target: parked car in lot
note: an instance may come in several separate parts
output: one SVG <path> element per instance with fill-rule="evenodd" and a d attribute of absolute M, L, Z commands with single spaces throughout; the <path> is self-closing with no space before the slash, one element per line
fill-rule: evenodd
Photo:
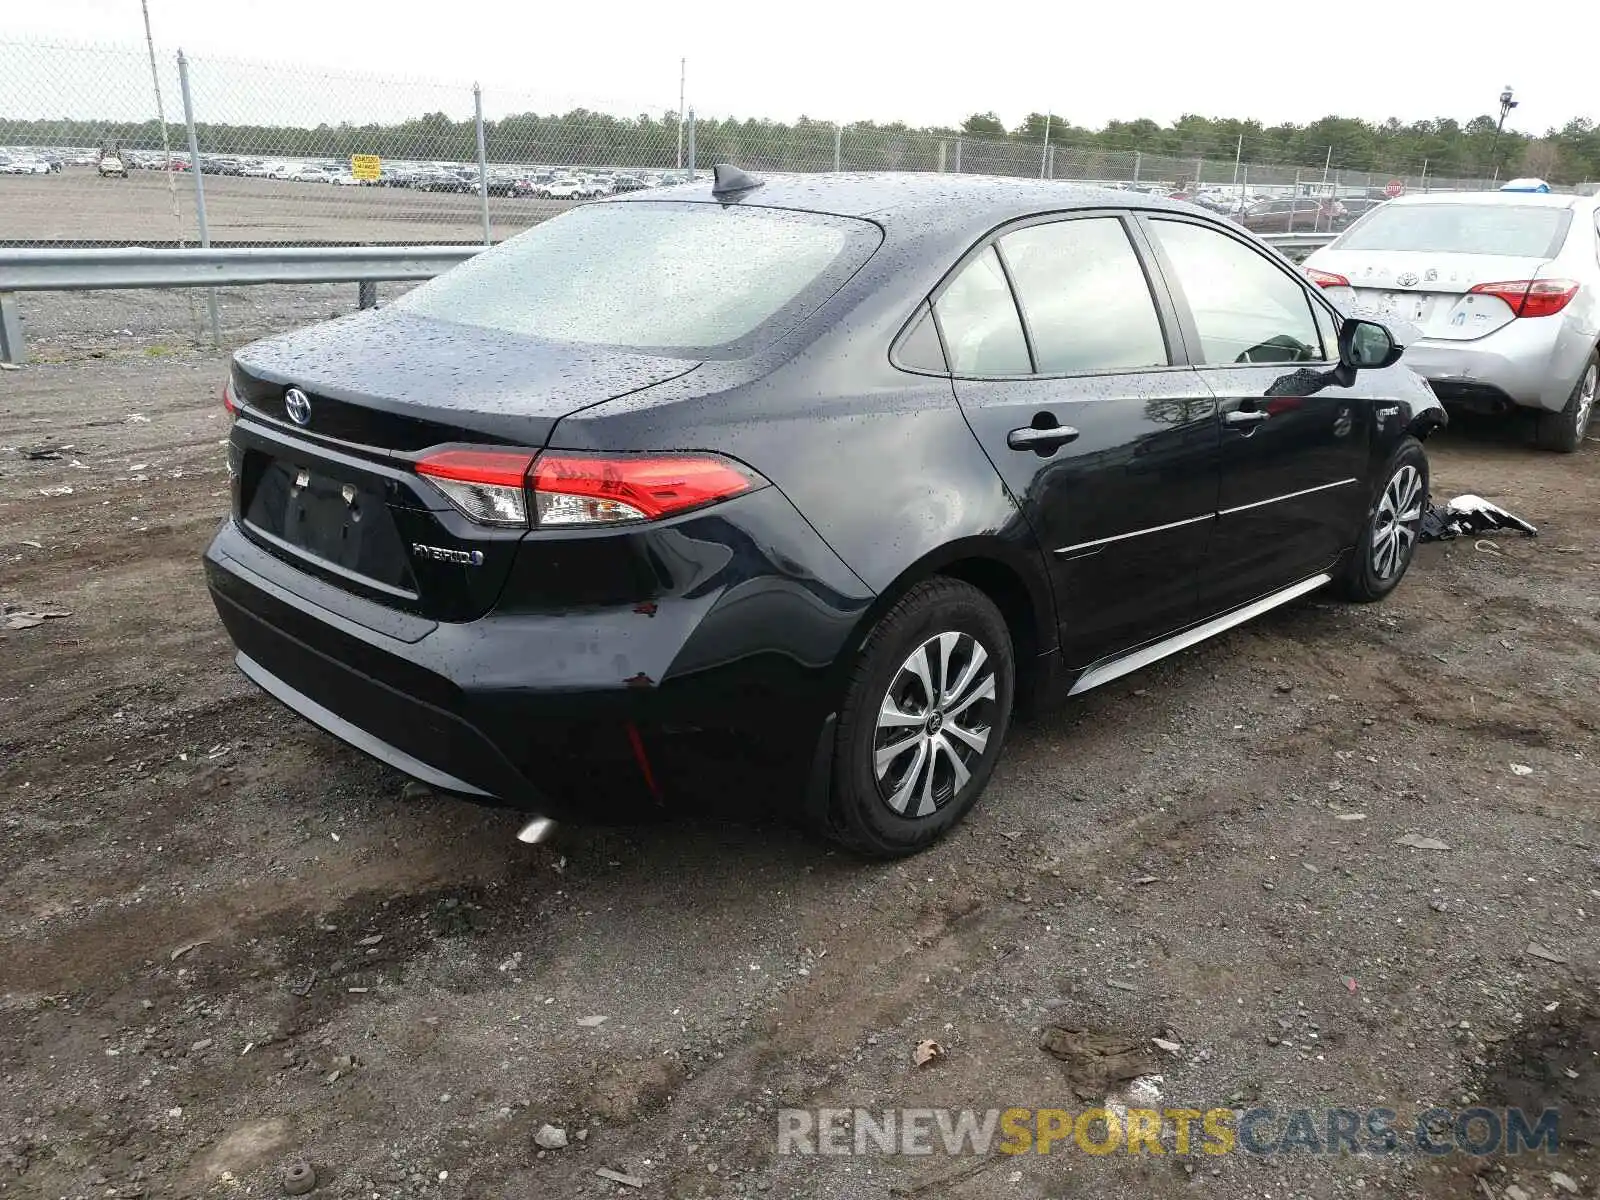
<path fill-rule="evenodd" d="M 1345 223 L 1347 224 L 1388 202 L 1389 197 L 1381 196 L 1349 197 L 1341 198 L 1340 202 L 1345 210 Z"/>
<path fill-rule="evenodd" d="M 569 177 L 539 184 L 532 189 L 531 194 L 534 198 L 566 200 L 583 200 L 596 198 L 605 194 L 606 188 L 597 182 L 587 181 Z"/>
<path fill-rule="evenodd" d="M 713 180 L 614 198 L 537 225 L 380 309 L 268 339 L 237 352 L 226 386 L 232 509 L 204 557 L 209 587 L 245 674 L 308 721 L 435 787 L 540 813 L 524 832 L 534 840 L 552 816 L 601 817 L 627 787 L 658 797 L 674 785 L 670 765 L 704 744 L 758 754 L 773 803 L 791 802 L 822 832 L 868 855 L 910 854 L 941 836 L 973 806 L 989 780 L 1016 708 L 1091 689 L 1322 587 L 1363 602 L 1387 595 L 1408 569 L 1429 481 L 1421 440 L 1445 417 L 1381 324 L 1342 318 L 1301 272 L 1224 219 L 1157 198 L 1049 182 L 924 175 L 759 180 L 720 166 Z"/>
<path fill-rule="evenodd" d="M 1243 213 L 1253 201 L 1243 196 L 1236 190 L 1213 189 L 1196 193 L 1191 201 L 1219 215 L 1235 217 Z"/>
<path fill-rule="evenodd" d="M 276 164 L 268 173 L 267 178 L 283 181 L 307 183 L 332 183 L 335 177 L 335 171 L 322 164 L 295 161 Z"/>
<path fill-rule="evenodd" d="M 415 189 L 425 191 L 466 193 L 476 190 L 476 177 L 469 178 L 464 170 L 435 167 L 418 169 L 409 185 Z"/>
<path fill-rule="evenodd" d="M 1340 200 L 1330 197 L 1308 197 L 1300 196 L 1262 200 L 1250 205 L 1238 219 L 1245 228 L 1258 233 L 1311 232 L 1327 232 L 1343 228 L 1348 220 L 1348 212 Z"/>
<path fill-rule="evenodd" d="M 126 165 L 123 159 L 115 154 L 107 154 L 98 158 L 97 169 L 100 178 L 117 177 L 126 179 L 128 174 Z"/>
<path fill-rule="evenodd" d="M 1600 212 L 1594 197 L 1503 191 L 1402 196 L 1384 203 L 1305 261 L 1308 272 L 1346 311 L 1370 313 L 1414 327 L 1405 362 L 1428 380 L 1447 405 L 1484 412 L 1503 412 L 1520 407 L 1536 413 L 1538 444 L 1565 453 L 1579 449 L 1592 420 L 1600 365 Z"/>
<path fill-rule="evenodd" d="M 48 162 L 41 158 L 30 155 L 0 155 L 0 175 L 45 175 L 51 173 L 52 168 Z"/>

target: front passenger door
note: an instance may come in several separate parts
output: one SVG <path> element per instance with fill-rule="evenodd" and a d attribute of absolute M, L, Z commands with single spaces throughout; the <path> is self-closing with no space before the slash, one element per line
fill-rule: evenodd
<path fill-rule="evenodd" d="M 1333 384 L 1328 374 L 1337 361 L 1336 326 L 1331 314 L 1291 269 L 1247 242 L 1210 225 L 1181 217 L 1152 214 L 1145 222 L 1169 283 L 1200 375 L 1218 401 L 1221 415 L 1221 467 L 1217 527 L 1200 582 L 1202 615 L 1209 616 L 1243 605 L 1329 568 L 1350 545 L 1366 505 L 1368 464 L 1374 407 L 1369 386 L 1359 375 L 1352 387 Z"/>

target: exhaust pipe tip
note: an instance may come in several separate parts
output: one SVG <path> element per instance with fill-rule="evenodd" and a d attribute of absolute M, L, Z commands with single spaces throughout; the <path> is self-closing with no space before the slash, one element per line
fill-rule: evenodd
<path fill-rule="evenodd" d="M 525 844 L 536 845 L 546 840 L 556 827 L 556 823 L 550 819 L 542 816 L 533 818 L 526 823 L 517 834 L 517 840 Z"/>

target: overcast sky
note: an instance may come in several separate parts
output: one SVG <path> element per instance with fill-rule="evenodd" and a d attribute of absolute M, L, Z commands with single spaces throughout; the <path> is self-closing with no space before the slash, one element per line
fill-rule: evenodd
<path fill-rule="evenodd" d="M 1097 126 L 1112 118 L 1171 120 L 1185 112 L 1303 123 L 1332 112 L 1374 120 L 1493 113 L 1502 86 L 1513 84 L 1521 101 L 1508 126 L 1538 133 L 1576 116 L 1600 118 L 1591 36 L 1600 26 L 1590 0 L 1544 0 L 1540 5 L 1423 0 L 1323 6 L 1157 0 L 1153 3 L 887 4 L 848 0 L 779 4 L 769 0 L 453 0 L 148 0 L 158 47 L 398 77 L 483 82 L 489 116 L 513 109 L 559 110 L 577 104 L 625 113 L 676 106 L 680 55 L 688 58 L 689 104 L 705 115 L 955 124 L 972 111 L 994 109 L 1009 126 L 1046 106 L 1080 125 Z M 131 44 L 144 39 L 139 0 L 1 0 L 0 39 Z"/>

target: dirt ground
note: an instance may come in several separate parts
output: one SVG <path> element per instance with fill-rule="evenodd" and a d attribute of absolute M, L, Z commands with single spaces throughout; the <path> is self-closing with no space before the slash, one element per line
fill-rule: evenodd
<path fill-rule="evenodd" d="M 483 236 L 478 195 L 383 188 L 356 187 L 207 175 L 203 178 L 210 237 L 217 244 L 403 243 L 476 242 Z M 134 171 L 125 179 L 100 179 L 93 168 L 74 166 L 50 175 L 0 176 L 0 245 L 38 245 L 64 241 L 107 241 L 134 244 L 175 244 L 180 237 L 194 244 L 198 234 L 192 177 L 179 173 L 170 185 L 165 171 Z M 496 242 L 571 206 L 568 202 L 490 196 L 491 234 Z"/>
<path fill-rule="evenodd" d="M 284 1168 L 309 1161 L 323 1197 L 985 1197 L 1559 1197 L 1596 1194 L 1599 1120 L 1600 737 L 1600 450 L 1545 456 L 1504 425 L 1452 430 L 1431 445 L 1437 494 L 1477 491 L 1538 523 L 1542 535 L 1429 545 L 1387 603 L 1353 608 L 1316 596 L 1019 727 L 982 805 L 946 844 L 901 865 L 864 864 L 777 824 L 684 813 L 645 827 L 564 830 L 539 848 L 515 842 L 516 817 L 444 798 L 403 796 L 403 779 L 289 715 L 242 680 L 203 588 L 197 558 L 225 508 L 223 357 L 127 338 L 50 345 L 50 360 L 0 375 L 0 603 L 70 614 L 0 636 L 0 1197 L 281 1196 Z M 1109 1154 L 778 1156 L 779 1107 L 1083 1107 L 1082 1082 L 1039 1046 L 1047 1024 L 1083 1027 L 1156 1053 L 1165 1107 L 1557 1107 L 1563 1124 L 1557 1156 Z M 912 1048 L 937 1039 L 946 1055 L 919 1069 Z M 536 1147 L 544 1124 L 566 1131 L 565 1148 Z"/>

